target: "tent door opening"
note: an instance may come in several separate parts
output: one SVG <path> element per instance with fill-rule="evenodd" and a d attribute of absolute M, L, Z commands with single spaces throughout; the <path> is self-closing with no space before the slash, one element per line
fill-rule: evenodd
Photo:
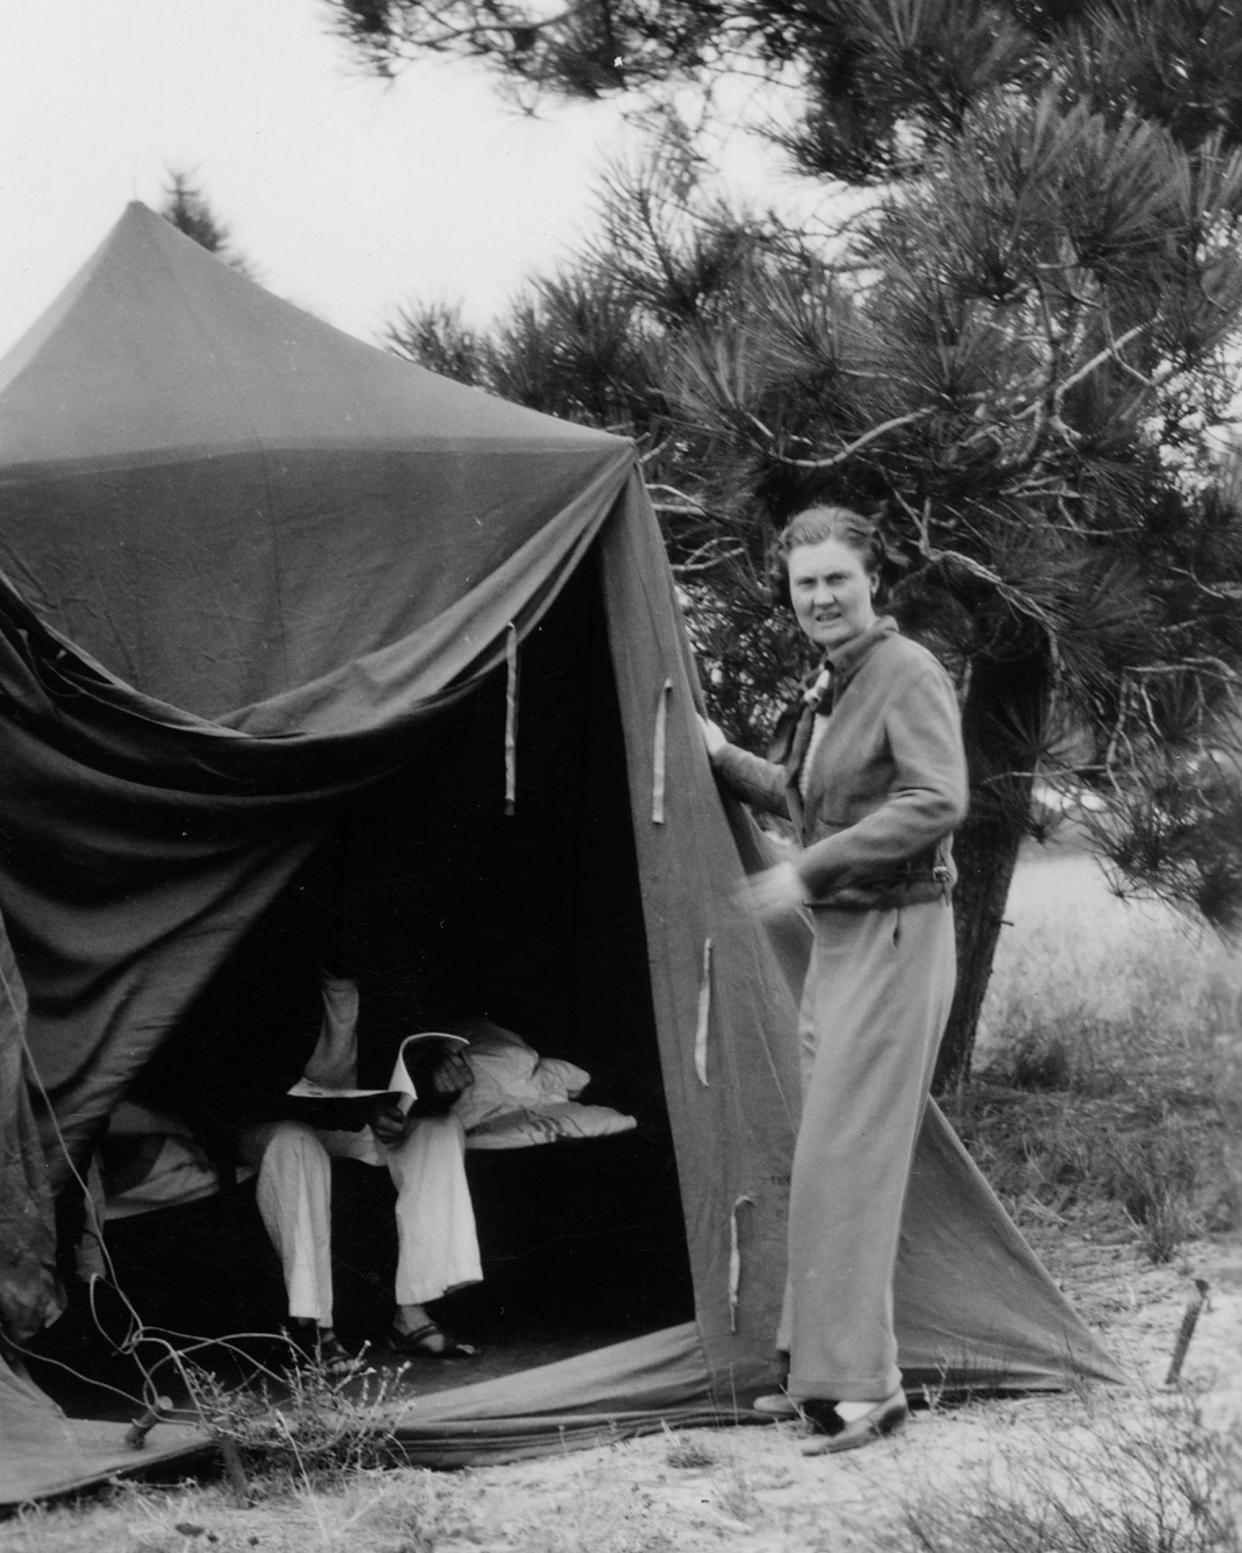
<path fill-rule="evenodd" d="M 341 958 L 360 983 L 359 1080 L 381 1086 L 401 1034 L 481 1017 L 520 1036 L 544 1058 L 568 1060 L 591 1075 L 583 1100 L 636 1119 L 632 1132 L 523 1148 L 467 1148 L 467 1170 L 479 1233 L 484 1280 L 448 1296 L 435 1313 L 486 1349 L 469 1380 L 510 1372 L 692 1319 L 693 1299 L 677 1176 L 664 1100 L 620 722 L 596 568 L 588 562 L 522 645 L 514 812 L 505 807 L 506 674 L 503 668 L 432 721 L 413 761 L 342 806 L 330 834 L 237 948 L 140 1075 L 131 1098 L 186 1119 L 227 1183 L 222 1193 L 111 1222 L 107 1235 L 120 1282 L 146 1322 L 192 1333 L 276 1330 L 284 1316 L 280 1269 L 254 1209 L 252 1185 L 231 1185 L 226 1126 L 260 1092 L 277 1093 L 297 1078 L 314 1039 L 325 945 Z M 391 1316 L 395 1241 L 388 1173 L 343 1160 L 332 1167 L 334 1280 L 337 1330 L 355 1341 L 384 1330 Z M 420 1364 L 419 1389 L 464 1383 L 462 1366 Z"/>

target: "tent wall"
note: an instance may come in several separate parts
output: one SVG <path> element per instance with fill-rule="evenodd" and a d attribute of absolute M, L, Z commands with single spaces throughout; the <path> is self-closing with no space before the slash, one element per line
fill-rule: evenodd
<path fill-rule="evenodd" d="M 798 1101 L 795 1042 L 797 1004 L 762 931 L 735 898 L 741 869 L 724 810 L 713 794 L 675 602 L 651 505 L 636 486 L 629 491 L 623 520 L 610 525 L 603 539 L 609 630 L 629 758 L 631 811 L 644 895 L 651 987 L 661 1031 L 665 1089 L 673 1128 L 701 1332 L 719 1405 L 771 1377 L 785 1257 L 784 1224 Z"/>

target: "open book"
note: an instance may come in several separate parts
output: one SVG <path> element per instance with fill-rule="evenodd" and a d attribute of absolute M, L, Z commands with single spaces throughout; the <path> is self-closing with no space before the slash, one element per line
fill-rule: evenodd
<path fill-rule="evenodd" d="M 444 1042 L 457 1047 L 466 1047 L 469 1043 L 465 1037 L 438 1031 L 415 1032 L 404 1038 L 398 1050 L 389 1084 L 383 1089 L 329 1086 L 304 1077 L 288 1089 L 287 1093 L 293 1097 L 316 1099 L 348 1099 L 365 1098 L 388 1093 L 395 1093 L 405 1096 L 409 1102 L 418 1097 L 407 1063 L 407 1051 L 416 1043 L 428 1041 Z"/>

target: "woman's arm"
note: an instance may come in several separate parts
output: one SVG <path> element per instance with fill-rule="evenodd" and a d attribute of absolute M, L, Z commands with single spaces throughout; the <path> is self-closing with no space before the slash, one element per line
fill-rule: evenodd
<path fill-rule="evenodd" d="M 811 900 L 843 886 L 873 881 L 930 849 L 955 829 L 967 813 L 968 785 L 958 709 L 951 682 L 939 665 L 929 662 L 902 678 L 884 703 L 883 714 L 888 745 L 896 770 L 890 793 L 882 804 L 855 824 L 806 848 L 795 865 Z"/>
<path fill-rule="evenodd" d="M 788 818 L 786 798 L 787 774 L 782 766 L 749 753 L 729 743 L 717 725 L 700 716 L 710 762 L 723 784 L 735 798 L 753 807 Z"/>

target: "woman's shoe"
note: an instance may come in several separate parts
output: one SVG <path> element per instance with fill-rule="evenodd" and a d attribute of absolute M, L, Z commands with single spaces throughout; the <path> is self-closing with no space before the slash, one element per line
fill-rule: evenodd
<path fill-rule="evenodd" d="M 799 1412 L 808 1426 L 808 1432 L 814 1436 L 835 1437 L 845 1426 L 844 1421 L 837 1411 L 837 1403 L 833 1399 L 811 1397 L 800 1399 L 798 1404 Z"/>
<path fill-rule="evenodd" d="M 456 1340 L 434 1321 L 429 1321 L 410 1332 L 403 1332 L 394 1326 L 388 1334 L 387 1345 L 393 1352 L 403 1357 L 414 1357 L 441 1360 L 458 1360 L 478 1357 L 481 1351 L 476 1345 Z"/>
<path fill-rule="evenodd" d="M 890 1396 L 876 1403 L 858 1418 L 847 1421 L 841 1419 L 834 1406 L 831 1410 L 835 1428 L 827 1417 L 821 1417 L 811 1411 L 808 1401 L 801 1404 L 812 1424 L 812 1434 L 824 1436 L 810 1440 L 802 1448 L 802 1453 L 809 1456 L 837 1453 L 860 1448 L 894 1432 L 906 1421 L 909 1411 L 904 1393 L 899 1389 Z"/>
<path fill-rule="evenodd" d="M 751 1403 L 752 1410 L 770 1417 L 785 1419 L 792 1419 L 801 1416 L 800 1404 L 783 1391 L 759 1395 Z"/>

